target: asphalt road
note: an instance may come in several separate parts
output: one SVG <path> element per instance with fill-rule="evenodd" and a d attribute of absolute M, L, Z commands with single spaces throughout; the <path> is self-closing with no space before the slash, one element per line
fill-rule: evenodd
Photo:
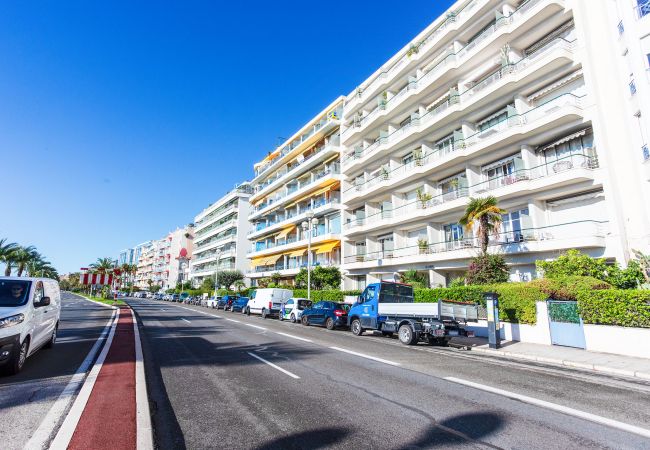
<path fill-rule="evenodd" d="M 80 366 L 99 337 L 112 314 L 112 310 L 70 294 L 62 293 L 62 308 L 57 342 L 53 349 L 43 349 L 28 358 L 21 373 L 14 376 L 0 377 L 0 433 L 1 439 L 0 448 L 6 450 L 23 448 L 50 410 L 55 402 Z"/>
<path fill-rule="evenodd" d="M 393 339 L 376 336 L 356 337 L 346 331 L 332 331 L 232 313 L 150 300 L 130 300 L 141 322 L 145 363 L 155 437 L 158 448 L 235 448 L 258 449 L 352 448 L 410 449 L 421 448 L 650 448 L 650 439 L 587 419 L 461 384 L 469 381 L 650 430 L 650 384 L 589 374 L 573 370 L 509 362 L 452 349 L 423 346 L 407 347 Z"/>

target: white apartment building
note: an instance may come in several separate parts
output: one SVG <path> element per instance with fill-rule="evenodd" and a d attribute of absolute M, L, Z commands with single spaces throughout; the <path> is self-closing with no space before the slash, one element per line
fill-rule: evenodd
<path fill-rule="evenodd" d="M 311 227 L 311 242 L 312 266 L 340 266 L 341 217 L 340 212 L 340 139 L 339 132 L 343 101 L 341 96 L 329 105 L 265 158 L 254 166 L 255 175 L 251 183 L 254 189 L 251 199 L 252 209 L 248 218 L 251 224 L 251 230 L 248 236 L 251 243 L 247 257 L 251 260 L 247 275 L 255 285 L 260 278 L 278 273 L 284 282 L 292 284 L 297 273 L 308 264 L 309 232 Z M 311 222 L 311 226 L 304 229 L 301 224 Z"/>
<path fill-rule="evenodd" d="M 207 207 L 195 217 L 195 233 L 193 257 L 191 263 L 190 277 L 194 286 L 199 286 L 205 278 L 214 277 L 217 270 L 239 270 L 243 273 L 247 273 L 248 265 L 246 253 L 248 247 L 247 234 L 250 228 L 248 217 L 250 210 L 250 205 L 249 201 L 252 191 L 251 185 L 247 182 L 239 185 L 229 192 L 216 202 Z"/>
<path fill-rule="evenodd" d="M 183 274 L 192 255 L 193 243 L 193 226 L 189 225 L 171 232 L 161 239 L 142 244 L 135 248 L 134 254 L 139 252 L 136 250 L 140 247 L 140 253 L 137 263 L 137 270 L 135 280 L 135 285 L 142 289 L 147 289 L 151 286 L 158 286 L 163 290 L 172 289 L 185 278 Z"/>
<path fill-rule="evenodd" d="M 490 251 L 503 253 L 511 266 L 512 280 L 526 280 L 535 276 L 535 260 L 554 258 L 570 247 L 625 264 L 632 249 L 650 251 L 650 174 L 646 146 L 648 93 L 647 62 L 645 43 L 650 21 L 631 0 L 460 0 L 346 97 L 341 130 L 342 157 L 343 255 L 344 289 L 363 288 L 368 282 L 394 278 L 409 268 L 427 273 L 431 285 L 444 285 L 467 269 L 469 260 L 478 253 L 476 238 L 457 223 L 470 197 L 495 196 L 506 211 L 500 233 L 492 238 Z"/>

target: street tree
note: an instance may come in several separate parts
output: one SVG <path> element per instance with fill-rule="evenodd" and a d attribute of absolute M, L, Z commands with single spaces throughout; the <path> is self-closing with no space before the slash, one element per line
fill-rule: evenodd
<path fill-rule="evenodd" d="M 484 198 L 470 198 L 466 207 L 465 214 L 459 219 L 459 224 L 464 226 L 466 230 L 471 232 L 474 227 L 476 227 L 476 232 L 482 254 L 486 255 L 489 242 L 490 235 L 498 235 L 502 221 L 502 215 L 508 212 L 498 206 L 498 200 L 493 196 L 489 196 Z"/>
<path fill-rule="evenodd" d="M 225 270 L 219 272 L 219 284 L 225 287 L 228 291 L 236 281 L 240 281 L 244 279 L 244 276 L 242 272 L 238 270 Z"/>

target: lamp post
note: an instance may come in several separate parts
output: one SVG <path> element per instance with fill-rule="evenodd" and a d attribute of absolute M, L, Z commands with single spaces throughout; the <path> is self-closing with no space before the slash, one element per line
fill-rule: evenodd
<path fill-rule="evenodd" d="M 216 251 L 216 258 L 215 277 L 215 287 L 214 296 L 216 300 L 218 288 L 218 278 L 219 262 L 221 254 L 221 249 L 220 249 Z"/>
<path fill-rule="evenodd" d="M 303 231 L 308 232 L 308 246 L 307 269 L 307 292 L 308 300 L 311 300 L 310 296 L 311 290 L 311 282 L 310 277 L 312 262 L 311 247 L 312 231 L 319 223 L 318 219 L 314 217 L 314 213 L 310 211 L 306 214 L 307 220 L 301 223 Z"/>

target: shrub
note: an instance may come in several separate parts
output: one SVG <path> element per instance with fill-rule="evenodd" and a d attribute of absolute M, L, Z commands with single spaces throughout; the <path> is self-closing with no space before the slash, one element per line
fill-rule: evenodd
<path fill-rule="evenodd" d="M 538 288 L 528 283 L 502 283 L 490 286 L 484 286 L 485 291 L 491 290 L 499 294 L 499 301 L 500 319 L 506 322 L 529 324 L 535 324 L 537 316 L 536 309 L 536 302 L 546 300 L 547 295 Z"/>
<path fill-rule="evenodd" d="M 436 302 L 440 299 L 484 304 L 483 297 L 484 288 L 480 286 L 457 286 L 459 287 L 420 289 L 414 289 L 415 302 L 420 303 L 425 303 Z"/>
<path fill-rule="evenodd" d="M 342 302 L 345 296 L 357 296 L 362 293 L 359 291 L 352 291 L 330 290 L 311 290 L 311 301 L 331 301 Z M 307 289 L 293 289 L 293 296 L 301 298 L 307 298 Z"/>
<path fill-rule="evenodd" d="M 509 277 L 509 269 L 504 257 L 502 255 L 486 253 L 475 257 L 471 259 L 466 276 L 466 283 L 472 285 L 481 285 L 497 283 L 504 283 L 508 281 Z"/>
<path fill-rule="evenodd" d="M 544 278 L 531 281 L 529 285 L 536 287 L 546 294 L 550 299 L 559 300 L 576 300 L 579 292 L 585 290 L 596 290 L 611 289 L 612 286 L 608 283 L 592 277 L 584 276 L 563 276 L 556 278 Z"/>
<path fill-rule="evenodd" d="M 650 328 L 650 292 L 639 290 L 615 290 L 588 291 L 582 291 L 577 295 L 580 314 L 583 319 L 584 323 L 593 324 L 612 325 Z"/>

